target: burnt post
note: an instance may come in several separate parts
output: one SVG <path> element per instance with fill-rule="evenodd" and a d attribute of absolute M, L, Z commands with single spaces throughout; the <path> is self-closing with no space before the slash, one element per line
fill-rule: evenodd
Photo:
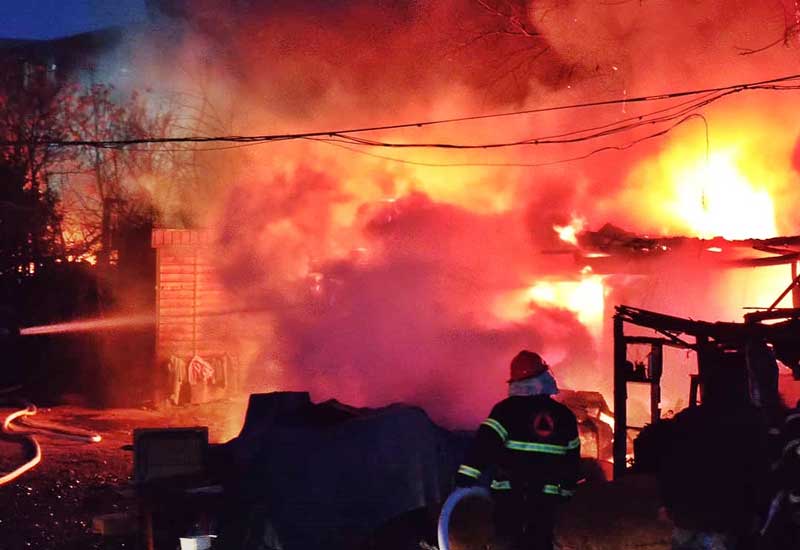
<path fill-rule="evenodd" d="M 690 388 L 689 407 L 691 408 L 697 406 L 698 397 L 699 381 L 699 375 L 693 373 L 690 377 Z"/>
<path fill-rule="evenodd" d="M 651 346 L 651 351 L 648 358 L 649 363 L 650 395 L 651 423 L 655 424 L 660 420 L 661 416 L 660 401 L 661 403 L 661 385 L 660 385 L 663 369 L 663 346 L 659 343 L 653 343 Z"/>
<path fill-rule="evenodd" d="M 626 370 L 627 348 L 624 332 L 624 319 L 617 313 L 614 317 L 613 333 L 614 339 L 614 408 L 613 475 L 614 479 L 618 479 L 626 472 L 627 436 L 627 411 L 626 407 L 627 395 L 627 375 Z"/>
<path fill-rule="evenodd" d="M 709 338 L 704 335 L 696 336 L 696 348 L 698 372 L 697 375 L 697 381 L 699 393 L 699 399 L 702 404 L 704 394 L 704 382 L 707 377 L 707 373 L 710 361 L 709 358 Z M 697 396 L 695 393 L 694 402 L 691 406 L 695 405 L 697 401 Z"/>

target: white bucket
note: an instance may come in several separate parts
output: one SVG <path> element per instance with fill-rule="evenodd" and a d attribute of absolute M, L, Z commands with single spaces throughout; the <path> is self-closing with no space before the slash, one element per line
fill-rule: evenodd
<path fill-rule="evenodd" d="M 216 535 L 200 535 L 202 536 L 184 537 L 180 537 L 180 550 L 207 550 L 211 548 L 212 540 L 216 538 Z"/>

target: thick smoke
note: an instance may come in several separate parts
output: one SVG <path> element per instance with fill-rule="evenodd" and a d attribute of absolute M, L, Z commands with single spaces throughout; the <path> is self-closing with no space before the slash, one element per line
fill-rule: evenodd
<path fill-rule="evenodd" d="M 360 405 L 379 405 L 397 399 L 424 405 L 436 418 L 452 424 L 475 422 L 503 392 L 508 360 L 522 347 L 541 351 L 553 364 L 562 384 L 581 389 L 609 389 L 609 358 L 571 310 L 523 301 L 514 316 L 498 305 L 541 279 L 581 279 L 570 254 L 542 254 L 563 247 L 552 228 L 580 215 L 593 230 L 610 221 L 634 231 L 681 234 L 691 229 L 666 208 L 672 198 L 652 181 L 665 178 L 670 145 L 684 139 L 688 155 L 703 159 L 707 147 L 703 122 L 692 120 L 672 135 L 576 162 L 531 168 L 521 166 L 580 156 L 605 145 L 623 145 L 650 132 L 646 129 L 605 141 L 480 151 L 353 149 L 335 141 L 293 142 L 197 154 L 193 192 L 183 193 L 179 216 L 174 202 L 161 204 L 164 219 L 179 220 L 192 212 L 191 224 L 213 227 L 219 237 L 220 270 L 233 307 L 263 311 L 238 319 L 239 344 L 259 388 L 311 389 L 316 397 L 334 397 Z M 192 11 L 138 40 L 134 81 L 162 95 L 183 98 L 177 105 L 208 133 L 261 134 L 351 128 L 625 97 L 773 77 L 793 70 L 794 43 L 780 41 L 790 24 L 778 3 L 763 2 L 596 2 L 592 0 L 484 3 L 461 0 L 418 2 L 272 2 L 241 12 L 211 0 L 191 3 Z M 609 123 L 656 109 L 647 103 L 595 108 L 367 134 L 363 137 L 412 142 L 504 142 Z M 711 146 L 737 128 L 737 120 L 750 120 L 738 133 L 774 137 L 757 145 L 770 165 L 787 167 L 770 187 L 775 193 L 797 183 L 792 163 L 797 129 L 783 123 L 795 100 L 761 94 L 732 97 L 705 110 Z M 683 282 L 680 289 L 649 279 L 614 278 L 605 313 L 613 303 L 672 308 L 691 304 L 693 316 L 715 316 L 721 294 L 706 266 L 692 264 L 672 278 Z M 792 202 L 778 206 L 777 225 L 782 232 L 796 231 Z M 430 163 L 462 164 L 442 169 Z M 777 41 L 764 51 L 745 54 Z"/>
<path fill-rule="evenodd" d="M 290 371 L 279 377 L 284 384 L 313 390 L 318 397 L 334 397 L 372 406 L 398 400 L 423 403 L 435 417 L 453 422 L 481 415 L 502 392 L 509 358 L 525 346 L 536 349 L 564 364 L 563 375 L 568 377 L 577 364 L 588 366 L 595 357 L 587 331 L 570 312 L 531 309 L 525 317 L 512 321 L 498 317 L 493 311 L 498 296 L 527 286 L 541 267 L 537 265 L 524 223 L 510 215 L 480 215 L 456 206 L 433 202 L 423 194 L 413 194 L 359 214 L 357 221 L 363 241 L 357 252 L 323 262 L 309 273 L 307 266 L 296 266 L 289 272 L 280 269 L 293 263 L 286 258 L 309 258 L 308 250 L 286 249 L 287 239 L 269 238 L 263 245 L 249 249 L 249 261 L 235 255 L 226 260 L 224 279 L 229 288 L 252 288 L 254 279 L 259 280 L 257 293 L 247 302 L 252 306 L 259 300 L 277 329 L 274 339 L 258 353 L 255 364 L 266 364 L 277 359 Z M 249 209 L 265 213 L 260 222 L 241 225 L 232 217 L 221 223 L 228 242 L 252 241 L 290 221 L 274 213 L 283 207 L 251 200 L 248 209 L 236 209 L 247 217 Z M 313 246 L 306 235 L 294 244 Z M 309 184 L 314 174 L 303 173 L 303 181 Z M 296 211 L 290 219 L 298 220 Z"/>

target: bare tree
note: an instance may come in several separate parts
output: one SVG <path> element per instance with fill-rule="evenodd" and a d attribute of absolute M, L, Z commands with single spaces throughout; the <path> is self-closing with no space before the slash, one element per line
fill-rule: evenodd
<path fill-rule="evenodd" d="M 5 60 L 0 63 L 0 138 L 8 144 L 0 147 L 0 274 L 32 272 L 45 261 L 50 261 L 63 255 L 66 250 L 61 235 L 61 220 L 58 208 L 57 193 L 53 183 L 53 167 L 67 160 L 71 152 L 51 146 L 49 142 L 62 139 L 68 135 L 64 106 L 72 91 L 53 82 L 43 70 Z"/>
<path fill-rule="evenodd" d="M 113 87 L 105 84 L 95 84 L 76 97 L 70 109 L 69 128 L 73 138 L 94 143 L 77 148 L 76 154 L 68 160 L 65 167 L 62 194 L 68 237 L 72 246 L 81 247 L 88 253 L 95 254 L 100 266 L 113 265 L 116 261 L 115 234 L 127 227 L 135 227 L 152 223 L 155 213 L 151 199 L 142 186 L 143 177 L 155 168 L 154 158 L 161 154 L 161 149 L 144 145 L 139 147 L 122 147 L 105 145 L 110 141 L 145 139 L 167 134 L 171 122 L 168 115 L 151 115 L 138 94 L 117 98 Z"/>

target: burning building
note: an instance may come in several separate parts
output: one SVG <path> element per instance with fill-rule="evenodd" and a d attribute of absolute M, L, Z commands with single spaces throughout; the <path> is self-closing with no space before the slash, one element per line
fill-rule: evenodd
<path fill-rule="evenodd" d="M 99 146 L 127 151 L 136 168 L 123 182 L 133 197 L 154 208 L 161 227 L 205 227 L 207 231 L 157 230 L 151 240 L 159 255 L 157 372 L 174 376 L 165 386 L 174 402 L 204 400 L 203 392 L 237 386 L 207 358 L 237 358 L 249 390 L 308 390 L 316 402 L 332 397 L 357 406 L 381 406 L 396 400 L 419 405 L 447 427 L 474 427 L 503 395 L 506 364 L 522 348 L 538 350 L 549 362 L 563 388 L 596 391 L 610 401 L 613 387 L 613 306 L 620 303 L 681 318 L 740 320 L 743 308 L 797 305 L 794 292 L 777 300 L 796 271 L 798 244 L 797 206 L 800 202 L 796 75 L 797 2 L 712 1 L 697 3 L 558 1 L 278 2 L 148 1 L 155 23 L 127 34 L 125 91 L 146 90 L 146 111 L 169 115 L 157 135 L 137 135 Z M 652 420 L 648 405 L 656 401 L 665 415 L 687 405 L 694 362 L 666 351 L 660 396 L 630 388 L 628 419 L 639 424 Z M 600 420 L 610 413 L 595 393 L 584 404 Z M 652 350 L 646 346 L 630 362 L 644 364 Z"/>
<path fill-rule="evenodd" d="M 285 5 L 222 9 L 213 1 L 194 10 L 171 10 L 171 23 L 184 29 L 169 66 L 144 42 L 136 51 L 135 77 L 161 91 L 203 91 L 177 107 L 181 115 L 203 122 L 203 133 L 232 136 L 286 135 L 324 129 L 306 139 L 282 139 L 247 148 L 193 152 L 193 176 L 170 195 L 170 182 L 156 176 L 143 181 L 169 226 L 191 211 L 194 223 L 213 233 L 215 265 L 227 309 L 250 311 L 232 320 L 238 354 L 258 388 L 309 390 L 317 397 L 337 397 L 354 404 L 375 405 L 398 400 L 424 404 L 437 419 L 462 426 L 477 422 L 504 390 L 499 373 L 519 348 L 537 348 L 553 363 L 563 386 L 611 393 L 611 304 L 627 303 L 681 316 L 738 320 L 743 306 L 768 307 L 787 284 L 788 267 L 726 270 L 717 259 L 740 261 L 744 246 L 782 247 L 770 239 L 799 232 L 791 212 L 796 201 L 795 131 L 784 122 L 794 103 L 791 80 L 762 87 L 719 89 L 720 83 L 757 82 L 789 72 L 792 43 L 742 57 L 737 50 L 758 42 L 748 31 L 754 18 L 764 22 L 763 37 L 781 36 L 784 28 L 769 8 L 717 2 L 685 8 L 680 22 L 650 34 L 640 24 L 673 19 L 658 6 L 616 7 L 577 1 L 546 16 L 542 5 L 519 14 L 531 24 L 530 35 L 516 34 L 483 6 L 431 2 L 405 6 L 362 3 L 298 12 Z M 678 406 L 688 364 L 679 378 L 664 380 L 668 408 Z M 689 42 L 691 65 L 641 52 L 665 51 Z M 415 124 L 359 133 L 359 143 L 330 130 L 390 126 L 399 120 Z M 496 60 L 514 57 L 517 49 L 531 55 L 530 63 L 503 70 Z M 646 239 L 636 243 L 608 230 L 593 231 L 609 222 Z M 490 117 L 426 125 L 467 113 Z M 687 27 L 685 21 L 715 21 L 709 28 Z M 667 240 L 682 235 L 697 249 Z M 432 45 L 443 43 L 469 44 L 453 50 Z M 588 243 L 593 235 L 621 242 Z M 464 25 L 457 29 L 446 22 L 457 15 Z M 686 35 L 706 37 L 702 47 Z M 384 33 L 369 32 L 380 19 Z M 725 59 L 725 74 L 714 70 Z M 487 388 L 486 375 L 499 382 Z M 665 245 L 671 254 L 656 254 Z"/>
<path fill-rule="evenodd" d="M 768 307 L 786 284 L 787 266 L 718 270 L 747 246 L 785 250 L 794 244 L 772 239 L 800 232 L 793 214 L 797 201 L 796 130 L 786 123 L 794 109 L 794 36 L 776 7 L 716 1 L 682 8 L 680 18 L 661 5 L 611 6 L 581 0 L 563 4 L 494 2 L 334 3 L 326 6 L 204 0 L 200 2 L 148 2 L 152 21 L 127 33 L 121 50 L 128 56 L 122 90 L 147 89 L 146 108 L 171 115 L 162 133 L 177 140 L 173 148 L 129 149 L 142 166 L 123 183 L 156 209 L 161 227 L 206 227 L 201 262 L 216 273 L 215 306 L 227 312 L 224 347 L 205 333 L 221 319 L 199 315 L 188 281 L 161 277 L 195 277 L 191 247 L 153 240 L 166 260 L 159 278 L 159 362 L 177 354 L 190 361 L 204 345 L 237 357 L 257 389 L 308 389 L 318 398 L 333 397 L 368 406 L 404 400 L 423 405 L 438 419 L 453 425 L 473 425 L 504 392 L 501 373 L 519 348 L 536 348 L 554 365 L 562 386 L 611 393 L 611 304 L 627 303 L 685 317 L 739 319 L 741 306 Z M 685 394 L 666 379 L 665 400 Z M 656 32 L 646 30 L 655 22 L 673 22 Z M 684 51 L 682 59 L 653 52 Z M 193 322 L 168 322 L 171 314 Z"/>

